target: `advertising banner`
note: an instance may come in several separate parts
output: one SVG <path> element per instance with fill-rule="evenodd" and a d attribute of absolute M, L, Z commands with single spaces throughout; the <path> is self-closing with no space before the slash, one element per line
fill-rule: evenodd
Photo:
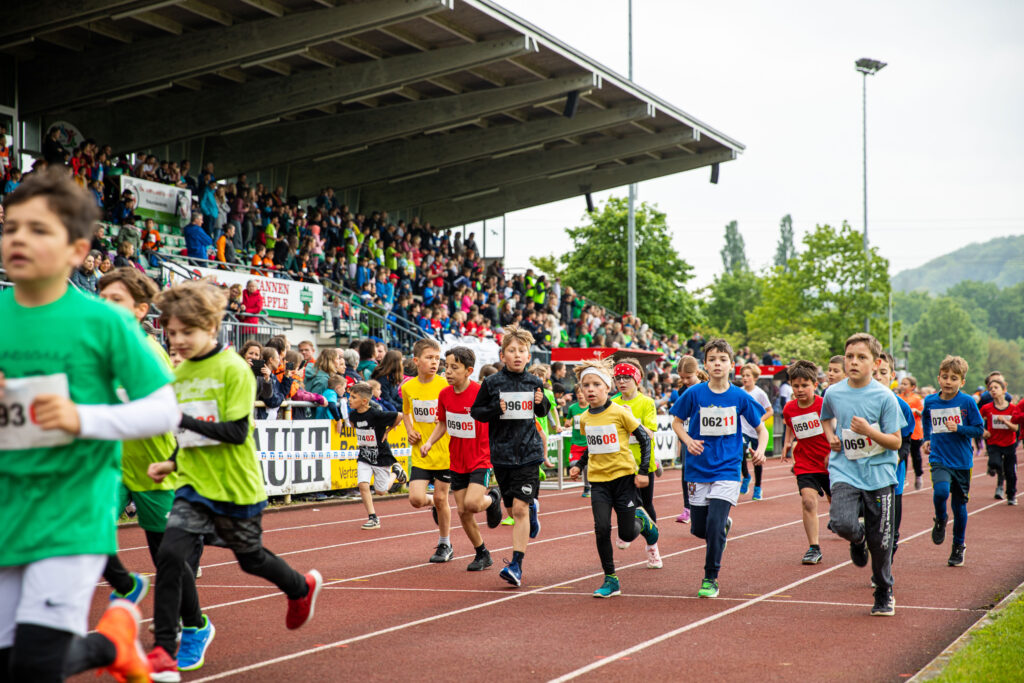
<path fill-rule="evenodd" d="M 220 285 L 228 286 L 238 284 L 245 288 L 249 281 L 255 281 L 257 287 L 263 296 L 264 311 L 268 316 L 312 320 L 322 319 L 324 314 L 324 297 L 323 286 L 319 284 L 298 282 L 292 280 L 264 277 L 241 272 L 183 265 L 175 263 L 172 267 L 165 263 L 162 268 L 165 281 L 174 284 L 188 278 L 180 271 L 186 271 L 194 277 L 211 278 Z"/>
<path fill-rule="evenodd" d="M 152 218 L 162 224 L 179 226 L 189 222 L 192 206 L 192 195 L 190 190 L 166 184 L 149 181 L 121 174 L 120 179 L 121 191 L 130 190 L 136 198 L 135 214 L 143 218 Z"/>

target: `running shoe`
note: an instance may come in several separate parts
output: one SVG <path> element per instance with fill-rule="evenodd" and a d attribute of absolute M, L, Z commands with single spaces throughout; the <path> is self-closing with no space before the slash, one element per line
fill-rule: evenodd
<path fill-rule="evenodd" d="M 915 477 L 914 486 L 915 490 L 920 490 L 923 486 L 923 477 L 919 475 Z"/>
<path fill-rule="evenodd" d="M 391 466 L 391 470 L 396 476 L 396 483 L 400 485 L 406 484 L 408 479 L 405 471 L 401 464 L 396 462 Z"/>
<path fill-rule="evenodd" d="M 178 670 L 183 671 L 191 671 L 199 669 L 204 665 L 206 652 L 216 633 L 214 626 L 204 613 L 202 627 L 183 627 L 181 644 L 178 654 Z"/>
<path fill-rule="evenodd" d="M 535 498 L 531 501 L 530 508 L 530 514 L 529 518 L 530 526 L 529 536 L 531 539 L 535 538 L 539 535 L 541 528 L 541 524 L 539 518 L 539 500 Z"/>
<path fill-rule="evenodd" d="M 1007 505 L 1013 506 L 1017 506 L 1018 504 L 1016 497 L 1009 497 L 1007 500 Z"/>
<path fill-rule="evenodd" d="M 157 646 L 147 655 L 148 664 L 151 671 L 150 675 L 150 679 L 157 683 L 180 683 L 181 677 L 178 667 L 177 660 L 168 653 L 163 647 Z"/>
<path fill-rule="evenodd" d="M 620 586 L 619 582 L 616 576 L 612 575 L 606 575 L 603 583 L 599 588 L 594 591 L 593 596 L 597 598 L 609 598 L 613 596 L 621 595 Z"/>
<path fill-rule="evenodd" d="M 510 515 L 508 515 L 502 520 L 501 525 L 506 526 L 514 526 L 515 522 L 514 518 Z"/>
<path fill-rule="evenodd" d="M 876 590 L 874 600 L 874 604 L 870 612 L 871 616 L 894 616 L 895 612 L 895 603 L 892 591 L 887 589 L 885 590 Z"/>
<path fill-rule="evenodd" d="M 581 494 L 582 499 L 583 498 L 590 498 L 591 496 L 591 489 L 589 486 L 585 486 Z"/>
<path fill-rule="evenodd" d="M 499 574 L 500 578 L 501 578 L 510 584 L 517 587 L 521 586 L 522 576 L 522 571 L 518 562 L 514 561 L 510 562 L 504 559 L 505 566 Z"/>
<path fill-rule="evenodd" d="M 807 565 L 815 565 L 820 563 L 822 559 L 822 554 L 819 546 L 811 545 L 805 554 L 802 559 L 802 564 Z"/>
<path fill-rule="evenodd" d="M 498 492 L 494 490 L 490 490 L 487 494 L 491 497 L 491 502 L 486 511 L 487 526 L 492 529 L 498 527 L 501 523 L 502 519 L 501 512 L 501 501 Z"/>
<path fill-rule="evenodd" d="M 306 596 L 294 600 L 288 599 L 288 609 L 286 617 L 286 627 L 291 630 L 298 629 L 314 617 L 315 604 L 323 584 L 323 579 L 320 573 L 314 569 L 305 575 L 308 592 Z"/>
<path fill-rule="evenodd" d="M 706 578 L 702 580 L 701 586 L 696 595 L 700 598 L 716 598 L 719 594 L 719 584 L 717 580 Z"/>
<path fill-rule="evenodd" d="M 476 556 L 474 560 L 467 566 L 467 571 L 481 571 L 490 567 L 493 563 L 490 553 L 486 550 L 481 554 Z"/>
<path fill-rule="evenodd" d="M 454 554 L 452 546 L 450 544 L 442 542 L 438 544 L 434 553 L 429 560 L 430 563 L 445 563 L 453 559 Z"/>
<path fill-rule="evenodd" d="M 635 516 L 641 523 L 641 534 L 649 545 L 653 545 L 657 543 L 659 536 L 659 531 L 655 522 L 643 507 L 636 507 Z"/>
<path fill-rule="evenodd" d="M 850 554 L 852 563 L 859 567 L 863 567 L 867 565 L 869 555 L 866 540 L 866 538 L 859 543 L 850 543 Z"/>
<path fill-rule="evenodd" d="M 684 508 L 684 510 L 677 516 L 676 521 L 678 523 L 683 523 L 687 524 L 690 523 L 691 514 L 689 509 Z"/>
<path fill-rule="evenodd" d="M 663 563 L 657 544 L 647 546 L 646 550 L 647 558 L 647 567 L 653 569 L 659 569 L 663 567 Z"/>
<path fill-rule="evenodd" d="M 150 667 L 138 637 L 141 616 L 135 604 L 126 600 L 114 600 L 106 609 L 97 626 L 97 632 L 103 635 L 114 645 L 116 652 L 115 661 L 104 670 L 113 675 L 117 680 L 132 683 L 141 683 L 150 681 Z"/>
<path fill-rule="evenodd" d="M 963 566 L 964 562 L 965 545 L 961 545 L 953 544 L 950 556 L 948 560 L 948 566 L 955 567 Z"/>
<path fill-rule="evenodd" d="M 378 517 L 374 516 L 369 518 L 361 527 L 361 529 L 366 530 L 378 529 L 381 527 L 381 523 Z"/>
<path fill-rule="evenodd" d="M 746 476 L 742 478 L 740 493 L 741 495 L 746 494 L 749 489 L 749 487 L 751 480 L 750 476 Z"/>
<path fill-rule="evenodd" d="M 123 595 L 115 591 L 110 594 L 110 601 L 121 600 L 126 600 L 134 604 L 138 604 L 148 593 L 151 583 L 150 578 L 144 575 L 137 573 L 132 573 L 133 585 L 132 589 Z"/>
<path fill-rule="evenodd" d="M 615 544 L 618 549 L 622 550 L 626 550 L 631 546 L 631 542 L 622 540 L 621 538 L 616 538 Z"/>
<path fill-rule="evenodd" d="M 762 500 L 762 487 L 756 485 L 753 490 L 752 500 L 757 501 Z"/>
<path fill-rule="evenodd" d="M 1001 500 L 1005 499 L 1004 486 L 997 486 L 994 495 L 994 499 Z"/>
<path fill-rule="evenodd" d="M 935 545 L 941 545 L 944 543 L 946 530 L 947 519 L 938 520 L 940 519 L 934 517 L 933 521 L 934 525 L 931 534 L 931 539 Z"/>

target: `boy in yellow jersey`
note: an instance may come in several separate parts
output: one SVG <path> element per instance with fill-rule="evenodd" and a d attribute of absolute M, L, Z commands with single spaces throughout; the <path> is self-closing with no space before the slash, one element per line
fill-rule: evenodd
<path fill-rule="evenodd" d="M 614 403 L 624 406 L 638 419 L 647 432 L 649 437 L 653 435 L 657 428 L 657 410 L 653 399 L 640 393 L 639 384 L 642 379 L 642 373 L 638 363 L 630 359 L 614 366 L 613 377 L 619 395 L 612 399 Z M 656 457 L 651 456 L 648 471 L 640 473 L 649 475 L 649 483 L 646 487 L 638 488 L 639 504 L 656 523 L 657 517 L 653 504 L 654 480 L 651 476 L 657 469 Z M 663 565 L 657 543 L 646 545 L 647 567 L 654 569 L 660 569 Z M 636 438 L 631 435 L 628 440 L 629 447 L 639 467 L 641 459 L 640 447 Z M 621 549 L 628 549 L 629 543 L 620 539 L 616 545 Z"/>
<path fill-rule="evenodd" d="M 638 490 L 650 485 L 649 466 L 651 454 L 651 440 L 641 422 L 624 406 L 612 402 L 608 397 L 613 385 L 609 362 L 601 361 L 585 361 L 575 369 L 579 382 L 579 389 L 587 399 L 589 411 L 581 416 L 580 428 L 586 440 L 586 452 L 570 470 L 570 478 L 577 481 L 583 467 L 588 467 L 592 490 L 591 500 L 597 547 L 605 577 L 603 583 L 594 593 L 594 597 L 607 598 L 620 594 L 620 582 L 615 573 L 611 537 L 611 518 L 613 509 L 616 514 L 619 538 L 629 543 L 641 534 L 651 547 L 657 543 L 659 532 L 654 522 L 641 505 L 637 505 Z M 636 437 L 641 453 L 639 468 L 628 445 L 630 435 Z"/>
<path fill-rule="evenodd" d="M 451 480 L 449 453 L 449 437 L 446 433 L 425 452 L 421 447 L 430 438 L 438 419 L 438 399 L 441 391 L 449 385 L 437 372 L 440 362 L 440 346 L 434 339 L 419 339 L 414 345 L 413 352 L 417 375 L 402 385 L 403 416 L 412 452 L 409 486 L 409 502 L 415 509 L 430 506 L 439 529 L 439 542 L 429 562 L 442 563 L 450 561 L 454 555 L 450 540 L 451 512 L 448 503 Z M 434 485 L 433 497 L 428 497 L 427 487 L 432 481 Z"/>

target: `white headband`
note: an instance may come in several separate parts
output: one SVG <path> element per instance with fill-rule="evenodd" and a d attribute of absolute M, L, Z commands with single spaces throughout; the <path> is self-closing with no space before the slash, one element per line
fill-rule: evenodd
<path fill-rule="evenodd" d="M 584 377 L 592 374 L 598 376 L 607 386 L 610 390 L 612 387 L 613 381 L 610 375 L 603 370 L 595 367 L 589 367 L 581 372 L 580 378 L 581 382 Z"/>

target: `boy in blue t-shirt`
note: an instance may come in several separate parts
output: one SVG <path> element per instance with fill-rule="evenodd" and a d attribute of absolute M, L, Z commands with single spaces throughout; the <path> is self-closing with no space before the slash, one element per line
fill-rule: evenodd
<path fill-rule="evenodd" d="M 961 391 L 968 368 L 967 362 L 959 356 L 947 356 L 940 365 L 938 377 L 940 392 L 926 397 L 922 413 L 923 453 L 929 458 L 933 488 L 933 499 L 936 515 L 932 532 L 932 541 L 937 545 L 944 544 L 947 519 L 946 502 L 952 492 L 953 528 L 953 543 L 948 566 L 963 566 L 964 559 L 967 512 L 973 455 L 972 439 L 980 437 L 984 431 L 984 423 L 974 399 Z"/>
<path fill-rule="evenodd" d="M 676 402 L 669 413 L 673 415 L 673 429 L 687 451 L 686 476 L 691 513 L 691 533 L 707 542 L 704 578 L 697 597 L 712 598 L 719 594 L 718 577 L 722 556 L 731 524 L 730 510 L 737 502 L 741 485 L 740 468 L 744 454 L 740 418 L 757 427 L 758 442 L 751 460 L 756 466 L 764 463 L 769 434 L 761 420 L 764 410 L 748 393 L 730 382 L 733 371 L 733 349 L 724 339 L 716 338 L 708 341 L 704 348 L 706 369 L 710 378 L 708 382 L 691 386 Z M 683 427 L 689 419 L 689 428 Z"/>
<path fill-rule="evenodd" d="M 857 333 L 846 340 L 844 362 L 846 378 L 831 386 L 824 396 L 821 419 L 833 452 L 829 460 L 829 474 L 832 491 L 830 514 L 832 531 L 850 542 L 851 561 L 860 568 L 866 566 L 870 555 L 875 593 L 871 615 L 890 616 L 896 614 L 892 588 L 891 558 L 894 535 L 894 493 L 903 419 L 893 391 L 872 379 L 872 373 L 881 361 L 882 345 L 869 333 Z M 864 524 L 858 519 L 863 512 Z"/>

